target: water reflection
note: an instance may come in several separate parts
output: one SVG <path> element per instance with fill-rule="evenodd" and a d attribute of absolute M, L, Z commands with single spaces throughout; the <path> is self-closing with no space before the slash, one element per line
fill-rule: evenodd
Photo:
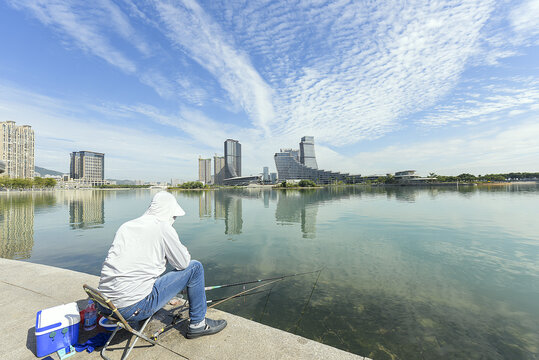
<path fill-rule="evenodd" d="M 105 223 L 104 204 L 104 200 L 105 194 L 110 195 L 112 192 L 98 191 L 93 191 L 86 190 L 82 191 L 75 191 L 63 192 L 62 195 L 63 201 L 69 204 L 69 221 L 72 229 L 85 229 L 99 227 Z"/>
<path fill-rule="evenodd" d="M 215 219 L 224 219 L 225 223 L 225 234 L 230 235 L 234 235 L 241 234 L 243 225 L 242 212 L 242 199 L 241 194 L 232 193 L 232 194 L 222 191 L 217 191 L 215 194 Z"/>
<path fill-rule="evenodd" d="M 318 210 L 318 203 L 325 197 L 316 190 L 303 190 L 301 191 L 280 191 L 278 195 L 278 200 L 275 215 L 276 220 L 278 224 L 297 223 L 301 223 L 301 230 L 304 238 L 316 238 L 316 225 Z"/>
<path fill-rule="evenodd" d="M 213 191 L 204 191 L 199 198 L 199 217 L 202 218 L 207 218 L 212 216 L 212 203 Z"/>
<path fill-rule="evenodd" d="M 208 218 L 212 217 L 212 198 L 214 209 L 213 215 L 215 219 L 224 220 L 225 225 L 225 229 L 224 233 L 228 235 L 236 235 L 242 233 L 243 223 L 243 214 L 242 199 L 262 199 L 265 208 L 269 208 L 270 202 L 277 200 L 277 192 L 267 189 L 254 188 L 256 189 L 237 189 L 226 191 L 219 190 L 215 191 L 196 192 L 199 196 L 199 218 Z"/>
<path fill-rule="evenodd" d="M 54 196 L 48 193 L 24 193 L 15 195 L 7 194 L 0 196 L 0 257 L 11 259 L 27 259 L 31 257 L 32 251 L 34 244 L 34 208 L 54 206 L 55 200 Z"/>

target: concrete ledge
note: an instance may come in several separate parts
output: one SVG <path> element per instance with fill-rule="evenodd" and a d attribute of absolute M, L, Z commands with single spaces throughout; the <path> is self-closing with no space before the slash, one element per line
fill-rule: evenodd
<path fill-rule="evenodd" d="M 37 311 L 64 303 L 78 301 L 81 306 L 85 302 L 86 296 L 81 286 L 85 283 L 97 287 L 98 277 L 74 271 L 20 261 L 0 259 L 0 317 L 0 359 L 35 359 L 34 325 Z M 227 319 L 228 327 L 219 334 L 192 340 L 187 339 L 181 334 L 183 323 L 162 335 L 158 342 L 169 349 L 190 359 L 340 359 L 369 360 L 362 357 L 295 335 L 218 310 L 211 309 L 207 312 L 209 317 Z M 169 359 L 182 357 L 162 347 L 151 347 L 140 339 L 128 359 Z M 123 347 L 128 340 L 128 336 L 121 336 L 108 355 L 112 359 L 120 359 Z M 77 354 L 75 358 L 100 359 L 99 354 L 95 352 L 90 354 L 84 353 Z M 154 329 L 162 326 L 159 320 L 153 320 L 149 327 L 148 335 Z M 166 323 L 170 321 L 166 315 L 162 321 Z M 51 356 L 57 359 L 57 354 Z"/>

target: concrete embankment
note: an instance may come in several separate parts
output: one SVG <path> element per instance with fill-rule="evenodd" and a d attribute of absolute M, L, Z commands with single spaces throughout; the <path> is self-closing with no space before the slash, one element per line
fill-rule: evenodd
<path fill-rule="evenodd" d="M 188 341 L 182 334 L 185 322 L 160 336 L 159 341 L 164 347 L 152 346 L 141 340 L 136 345 L 128 359 L 170 359 L 181 358 L 177 353 L 189 359 L 339 359 L 369 360 L 362 357 L 295 335 L 276 329 L 218 310 L 210 309 L 207 317 L 227 319 L 228 327 L 218 334 Z M 97 287 L 98 277 L 74 271 L 20 261 L 0 259 L 0 355 L 0 359 L 35 359 L 35 338 L 34 334 L 36 313 L 40 310 L 64 303 L 76 302 L 81 306 L 86 303 L 86 297 L 81 285 L 86 284 Z M 120 359 L 123 347 L 129 338 L 125 333 L 114 341 L 107 354 L 112 359 Z M 148 325 L 148 335 L 169 321 L 165 315 Z M 77 353 L 72 359 L 100 359 L 99 352 L 87 353 Z M 82 331 L 79 339 L 89 336 Z M 58 359 L 58 355 L 52 354 L 53 359 Z"/>

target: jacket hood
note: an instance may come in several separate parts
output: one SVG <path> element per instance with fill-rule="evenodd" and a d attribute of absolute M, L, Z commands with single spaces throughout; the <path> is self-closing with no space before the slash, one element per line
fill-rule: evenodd
<path fill-rule="evenodd" d="M 181 216 L 185 215 L 185 211 L 181 208 L 176 199 L 172 194 L 165 191 L 160 191 L 154 196 L 150 205 L 148 209 L 145 213 L 145 215 L 153 215 L 157 217 L 160 221 L 167 221 L 174 222 L 174 216 Z"/>

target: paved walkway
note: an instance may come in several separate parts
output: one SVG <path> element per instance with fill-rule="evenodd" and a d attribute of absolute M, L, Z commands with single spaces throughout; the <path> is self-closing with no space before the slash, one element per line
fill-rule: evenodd
<path fill-rule="evenodd" d="M 77 301 L 81 307 L 86 303 L 86 295 L 81 287 L 84 283 L 97 287 L 98 277 L 78 272 L 42 265 L 19 261 L 0 259 L 0 346 L 0 359 L 36 359 L 34 328 L 37 311 L 64 303 Z M 162 345 L 190 359 L 261 359 L 340 359 L 369 360 L 362 357 L 292 334 L 227 313 L 218 310 L 210 309 L 207 315 L 212 318 L 225 318 L 228 323 L 227 328 L 218 334 L 191 340 L 186 339 L 182 334 L 182 325 L 162 335 L 159 340 Z M 175 359 L 181 357 L 166 349 L 158 346 L 150 347 L 140 339 L 128 359 Z M 129 337 L 124 334 L 107 355 L 112 359 L 120 359 L 123 347 Z M 74 355 L 71 359 L 100 359 L 98 352 L 89 354 L 85 352 Z M 148 333 L 162 326 L 160 320 L 151 320 Z M 171 321 L 165 315 L 163 322 Z M 52 357 L 59 360 L 55 352 Z M 81 333 L 82 337 L 90 334 Z"/>

